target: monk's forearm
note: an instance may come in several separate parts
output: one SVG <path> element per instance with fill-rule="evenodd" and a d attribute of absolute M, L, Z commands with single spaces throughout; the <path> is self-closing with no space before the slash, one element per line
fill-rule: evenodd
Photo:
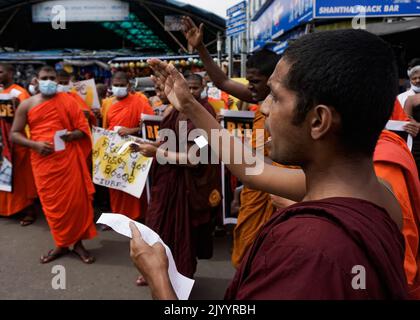
<path fill-rule="evenodd" d="M 204 130 L 207 134 L 210 146 L 220 160 L 222 160 L 229 169 L 231 173 L 244 183 L 246 183 L 250 180 L 255 180 L 253 175 L 247 174 L 247 171 L 256 168 L 257 164 L 265 165 L 263 155 L 259 153 L 255 154 L 251 148 L 243 144 L 241 140 L 235 137 L 222 127 L 213 116 L 196 101 L 192 101 L 189 106 L 186 107 L 185 112 L 189 119 L 194 123 L 196 127 Z M 256 161 L 248 165 L 245 161 L 239 161 L 239 163 L 233 159 L 252 159 Z M 214 135 L 212 140 L 212 131 Z M 241 154 L 234 154 L 238 152 Z"/>
<path fill-rule="evenodd" d="M 158 300 L 178 300 L 178 299 L 169 279 L 169 276 L 166 272 L 166 274 L 156 277 L 152 280 L 150 282 L 150 286 L 151 292 L 153 299 Z"/>
<path fill-rule="evenodd" d="M 130 135 L 135 135 L 140 134 L 138 133 L 142 130 L 141 129 L 140 127 L 138 127 L 130 129 Z"/>
<path fill-rule="evenodd" d="M 204 67 L 215 86 L 220 88 L 223 84 L 224 81 L 228 80 L 228 77 L 226 75 L 214 61 L 209 52 L 205 46 L 203 42 L 201 45 L 197 47 L 197 50 L 201 59 L 203 63 Z"/>
<path fill-rule="evenodd" d="M 197 165 L 196 164 L 192 164 L 189 160 L 188 158 L 188 154 L 174 152 L 160 148 L 158 148 L 156 152 L 156 157 L 160 163 L 164 163 L 175 164 L 181 166 L 193 167 Z M 162 162 L 160 161 L 163 160 Z"/>
<path fill-rule="evenodd" d="M 11 135 L 11 141 L 16 144 L 29 148 L 33 149 L 36 143 L 36 142 L 27 138 L 23 133 L 19 132 L 12 132 Z"/>
<path fill-rule="evenodd" d="M 207 134 L 210 146 L 220 160 L 222 160 L 232 174 L 238 178 L 242 183 L 252 189 L 274 194 L 296 201 L 301 201 L 304 196 L 306 191 L 305 176 L 302 170 L 291 169 L 279 167 L 272 165 L 272 160 L 263 156 L 262 152 L 255 153 L 249 146 L 243 144 L 241 140 L 232 136 L 227 130 L 222 128 L 218 122 L 203 108 L 197 102 L 193 101 L 185 106 L 184 112 L 197 128 L 203 129 Z M 212 139 L 212 130 L 216 130 L 217 135 L 215 134 Z M 242 161 L 234 161 L 237 157 Z M 246 160 L 253 160 L 249 162 Z"/>
<path fill-rule="evenodd" d="M 81 139 L 85 136 L 85 133 L 82 131 L 78 129 L 77 129 L 72 132 L 73 138 L 72 140 L 76 140 Z"/>

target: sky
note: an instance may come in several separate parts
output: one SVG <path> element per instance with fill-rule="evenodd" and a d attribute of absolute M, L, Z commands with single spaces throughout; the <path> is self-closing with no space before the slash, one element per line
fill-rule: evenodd
<path fill-rule="evenodd" d="M 226 18 L 226 12 L 227 8 L 228 8 L 242 1 L 240 0 L 180 0 L 183 2 L 202 8 L 211 12 L 213 12 L 225 18 Z"/>

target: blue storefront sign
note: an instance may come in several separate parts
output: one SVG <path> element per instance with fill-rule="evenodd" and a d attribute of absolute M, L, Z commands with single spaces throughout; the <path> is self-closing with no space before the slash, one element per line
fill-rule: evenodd
<path fill-rule="evenodd" d="M 228 8 L 226 12 L 227 16 L 232 16 L 238 13 L 239 12 L 245 12 L 246 10 L 246 1 L 243 1 L 232 7 Z"/>
<path fill-rule="evenodd" d="M 313 0 L 297 0 L 293 1 L 289 0 L 275 0 L 272 5 L 273 16 L 272 37 L 274 39 L 280 36 L 286 32 L 294 28 L 299 25 L 309 22 L 313 19 Z"/>
<path fill-rule="evenodd" d="M 246 26 L 247 21 L 246 10 L 246 2 L 244 1 L 228 9 L 227 12 L 228 17 L 227 24 L 226 35 L 227 37 L 231 37 L 242 33 L 246 31 L 247 25 Z"/>
<path fill-rule="evenodd" d="M 269 42 L 277 38 L 298 26 L 307 23 L 313 19 L 313 0 L 274 0 L 266 10 L 254 21 L 252 21 L 252 34 L 254 41 L 253 51 L 259 49 Z"/>
<path fill-rule="evenodd" d="M 315 18 L 351 18 L 361 13 L 365 13 L 369 17 L 401 16 L 413 16 L 420 15 L 420 0 L 341 0 L 315 0 L 314 14 Z"/>

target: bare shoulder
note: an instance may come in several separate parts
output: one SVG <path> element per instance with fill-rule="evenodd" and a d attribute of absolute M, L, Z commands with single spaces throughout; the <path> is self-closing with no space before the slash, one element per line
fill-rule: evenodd
<path fill-rule="evenodd" d="M 39 93 L 38 95 L 32 96 L 29 98 L 23 101 L 19 106 L 19 110 L 23 110 L 20 112 L 24 112 L 26 113 L 35 106 L 39 104 L 41 101 L 41 96 Z"/>

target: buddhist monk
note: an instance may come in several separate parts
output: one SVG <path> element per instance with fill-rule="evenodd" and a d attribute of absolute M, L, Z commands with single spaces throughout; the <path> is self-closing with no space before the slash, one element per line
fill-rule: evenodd
<path fill-rule="evenodd" d="M 119 136 L 136 135 L 141 131 L 139 125 L 142 114 L 154 114 L 153 110 L 147 100 L 142 98 L 136 94 L 130 93 L 130 85 L 128 75 L 124 72 L 116 72 L 112 79 L 112 88 L 114 96 L 111 103 L 103 111 L 103 124 L 105 128 L 112 131 L 115 127 L 119 127 L 118 132 Z M 140 200 L 122 191 L 113 189 L 109 189 L 110 197 L 110 204 L 113 212 L 125 215 L 134 220 L 138 220 L 142 215 L 146 209 L 146 204 L 147 200 L 144 192 Z"/>
<path fill-rule="evenodd" d="M 96 125 L 96 118 L 90 107 L 86 103 L 83 99 L 77 92 L 72 89 L 71 80 L 72 75 L 63 70 L 57 71 L 57 80 L 58 84 L 57 91 L 66 93 L 76 100 L 78 106 L 82 111 L 88 120 L 90 125 Z"/>
<path fill-rule="evenodd" d="M 420 299 L 420 258 L 419 243 L 420 221 L 420 183 L 416 166 L 414 159 L 404 140 L 395 133 L 387 131 L 383 131 L 376 147 L 374 155 L 374 165 L 377 176 L 387 182 L 400 204 L 402 212 L 403 218 L 402 232 L 405 240 L 405 250 L 404 267 L 409 288 L 410 297 L 414 299 Z"/>
<path fill-rule="evenodd" d="M 40 258 L 41 263 L 48 263 L 69 252 L 69 247 L 73 246 L 72 252 L 78 256 L 85 263 L 93 263 L 94 259 L 84 247 L 82 240 L 93 238 L 96 234 L 93 218 L 93 210 L 92 203 L 94 188 L 90 176 L 90 172 L 85 160 L 92 148 L 90 130 L 87 120 L 74 99 L 66 93 L 57 93 L 57 74 L 52 67 L 46 66 L 41 68 L 38 74 L 38 80 L 40 93 L 24 101 L 18 109 L 12 128 L 12 141 L 31 150 L 31 160 L 36 186 L 41 202 L 42 208 L 50 228 L 56 247 Z M 59 146 L 54 145 L 56 131 L 67 129 L 67 134 L 62 134 L 60 138 L 65 144 L 64 150 L 54 151 Z M 22 132 L 26 124 L 30 126 L 31 138 L 27 138 Z"/>
<path fill-rule="evenodd" d="M 13 185 L 12 192 L 8 192 L 0 191 L 0 216 L 10 216 L 23 211 L 27 214 L 20 222 L 23 227 L 32 224 L 36 218 L 36 211 L 34 205 L 34 201 L 37 197 L 30 161 L 30 151 L 18 145 L 10 146 L 12 150 L 13 176 Z M 8 94 L 16 100 L 17 104 L 22 103 L 25 99 L 29 98 L 28 92 L 18 85 L 13 83 L 14 69 L 12 65 L 6 64 L 0 64 L 0 84 L 2 88 L 0 94 Z M 2 131 L 2 137 L 7 140 L 2 142 L 9 146 L 8 140 L 10 133 L 12 122 L 6 119 L 0 118 L 0 127 Z"/>
<path fill-rule="evenodd" d="M 195 164 L 191 162 L 187 155 L 194 142 L 189 142 L 186 146 L 187 150 L 182 150 L 178 147 L 162 152 L 173 161 L 167 164 L 163 164 L 158 160 L 153 164 L 151 176 L 151 199 L 145 221 L 146 225 L 159 234 L 163 241 L 171 248 L 177 269 L 181 274 L 192 278 L 196 270 L 197 259 L 209 259 L 212 255 L 213 250 L 212 237 L 215 215 L 219 212 L 221 201 L 220 165 L 207 164 Z M 177 136 L 177 142 L 187 138 L 182 136 L 183 131 L 189 134 L 195 127 L 186 117 L 175 109 L 166 110 L 159 130 L 169 129 Z M 186 89 L 197 102 L 200 109 L 210 113 L 211 117 L 215 119 L 215 114 L 211 105 L 205 101 L 199 102 L 203 85 L 201 76 L 193 74 L 187 78 Z M 163 154 L 156 154 L 158 149 L 156 145 L 150 144 L 141 144 L 139 150 L 144 156 L 160 158 Z M 148 284 L 142 276 L 137 279 L 138 286 Z M 165 94 L 161 91 L 161 97 L 166 100 Z"/>
<path fill-rule="evenodd" d="M 280 57 L 270 50 L 262 50 L 251 55 L 247 61 L 246 77 L 248 81 L 248 85 L 241 84 L 228 78 L 211 57 L 203 42 L 203 29 L 197 27 L 189 16 L 183 19 L 184 30 L 187 30 L 184 34 L 188 41 L 189 45 L 198 50 L 205 67 L 214 85 L 225 92 L 249 103 L 257 104 L 261 104 L 270 93 L 270 89 L 267 85 L 268 79 L 273 72 Z M 234 231 L 232 258 L 232 264 L 236 267 L 238 267 L 244 256 L 248 248 L 250 247 L 263 224 L 269 219 L 275 210 L 269 194 L 259 190 L 254 190 L 245 184 L 240 196 L 240 207 L 237 222 Z M 256 148 L 256 129 L 264 129 L 264 117 L 260 112 L 256 112 L 253 127 L 253 147 Z"/>
<path fill-rule="evenodd" d="M 256 167 L 248 164 L 229 164 L 231 172 L 251 187 L 301 202 L 276 212 L 264 226 L 240 266 L 235 277 L 226 294 L 225 299 L 407 299 L 408 291 L 404 267 L 404 239 L 399 229 L 402 225 L 401 207 L 395 197 L 376 176 L 373 164 L 373 154 L 381 132 L 392 113 L 398 86 L 396 62 L 391 46 L 378 37 L 365 31 L 351 29 L 316 33 L 306 35 L 293 42 L 286 50 L 269 81 L 271 92 L 260 109 L 266 117 L 266 125 L 271 135 L 270 157 L 277 162 L 301 167 L 305 176 L 295 181 L 296 171 L 267 164 L 256 174 L 251 175 L 248 169 Z M 220 130 L 219 144 L 210 143 L 221 159 L 226 159 L 233 147 L 231 143 L 222 144 L 223 138 L 234 140 L 188 93 L 185 81 L 173 66 L 157 60 L 150 60 L 150 64 L 173 106 L 188 117 L 195 125 L 209 133 L 213 129 Z M 131 224 L 133 236 L 131 247 L 132 259 L 149 284 L 155 298 L 176 299 L 168 274 L 166 255 L 160 244 L 149 246 L 144 242 L 135 226 Z M 304 183 L 307 190 L 298 198 Z"/>

